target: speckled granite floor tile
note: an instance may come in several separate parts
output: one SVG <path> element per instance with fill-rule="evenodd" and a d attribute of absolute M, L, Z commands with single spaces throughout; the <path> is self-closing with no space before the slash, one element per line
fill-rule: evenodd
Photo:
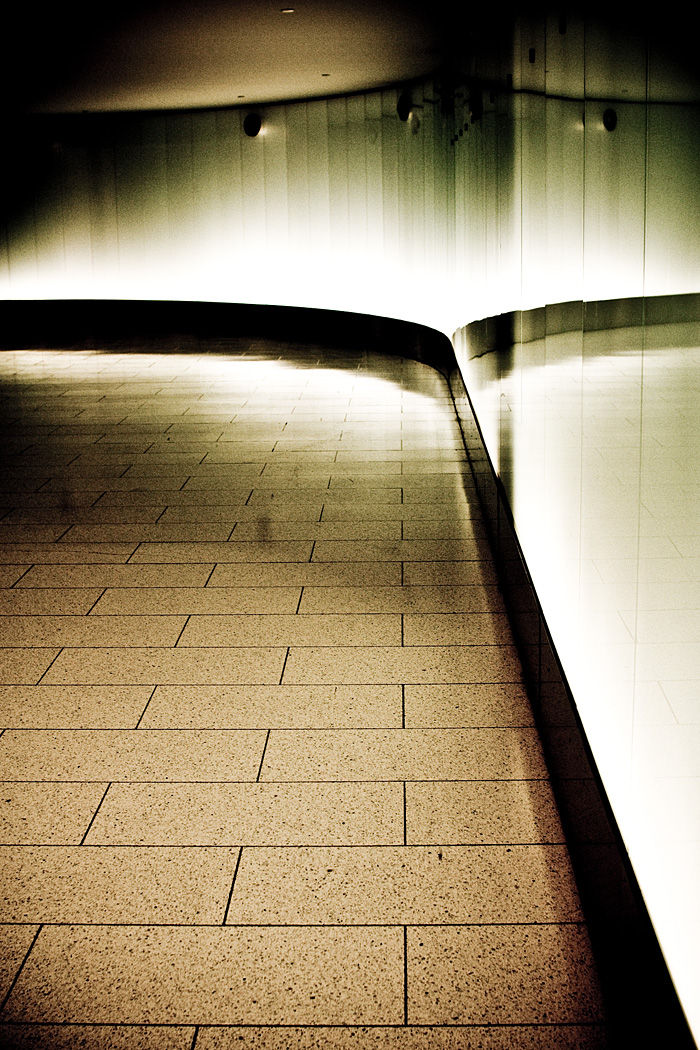
<path fill-rule="evenodd" d="M 0 353 L 0 377 L 8 370 L 0 477 L 0 881 L 0 1045 L 15 1050 L 545 1050 L 602 1050 L 607 1044 L 600 995 L 567 850 L 447 385 L 435 369 L 397 357 L 246 339 L 155 354 L 136 348 Z"/>
<path fill-rule="evenodd" d="M 295 1024 L 400 1023 L 404 1014 L 403 933 L 393 927 L 252 927 L 92 926 L 64 925 L 43 927 L 2 1012 L 2 1020 L 72 1023 L 172 1024 Z"/>

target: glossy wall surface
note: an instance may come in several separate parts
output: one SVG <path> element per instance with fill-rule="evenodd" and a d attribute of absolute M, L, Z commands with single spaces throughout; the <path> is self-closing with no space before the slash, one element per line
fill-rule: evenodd
<path fill-rule="evenodd" d="M 568 53 L 555 24 L 520 27 L 520 95 L 496 97 L 477 135 L 464 135 L 458 146 L 455 184 L 467 186 L 477 170 L 496 172 L 497 189 L 486 177 L 479 180 L 481 204 L 476 214 L 464 203 L 465 254 L 473 260 L 472 284 L 480 284 L 491 322 L 463 327 L 455 334 L 456 357 L 531 578 L 649 912 L 696 1040 L 700 1029 L 700 919 L 695 891 L 700 875 L 700 680 L 697 482 L 700 436 L 697 396 L 700 372 L 699 250 L 700 114 L 690 80 L 673 81 L 655 47 L 590 32 L 578 51 Z M 563 97 L 579 76 L 578 98 Z M 546 54 L 546 72 L 529 59 Z"/>
<path fill-rule="evenodd" d="M 511 315 L 512 345 L 493 347 L 496 325 L 471 325 L 461 334 L 470 400 L 498 432 L 496 450 L 501 466 L 494 519 L 513 517 L 516 537 L 535 587 L 544 622 L 515 595 L 510 597 L 530 656 L 545 733 L 566 737 L 572 724 L 547 676 L 545 630 L 552 639 L 643 897 L 690 1023 L 697 1034 L 700 925 L 695 892 L 699 877 L 700 777 L 699 738 L 700 706 L 698 466 L 700 455 L 697 400 L 700 383 L 700 296 L 682 296 L 569 306 L 583 318 L 584 330 L 559 331 L 563 310 L 543 310 Z M 584 866 L 597 866 L 610 840 L 590 807 L 575 829 Z M 591 788 L 589 772 L 564 747 L 563 796 Z M 507 523 L 498 529 L 505 572 L 516 556 L 508 549 Z M 614 314 L 636 314 L 648 324 L 614 326 Z M 612 877 L 607 906 L 612 915 L 626 906 L 610 892 L 619 880 Z"/>
<path fill-rule="evenodd" d="M 698 529 L 698 315 L 683 310 L 654 314 L 655 301 L 700 292 L 700 91 L 681 44 L 657 29 L 555 16 L 518 21 L 510 38 L 457 62 L 452 75 L 410 88 L 413 110 L 406 122 L 397 117 L 397 90 L 260 108 L 264 129 L 256 139 L 244 136 L 242 110 L 32 118 L 12 159 L 0 274 L 0 294 L 6 299 L 178 299 L 308 306 L 372 313 L 420 322 L 451 336 L 489 455 L 509 503 L 515 530 L 675 983 L 697 1036 L 700 1031 L 700 917 L 695 890 L 700 874 L 700 689 Z M 495 316 L 491 344 L 474 346 L 467 326 Z"/>

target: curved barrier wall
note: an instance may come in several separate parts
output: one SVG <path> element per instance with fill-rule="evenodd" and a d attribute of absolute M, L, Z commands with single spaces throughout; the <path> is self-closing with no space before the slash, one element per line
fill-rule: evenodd
<path fill-rule="evenodd" d="M 605 963 L 622 982 L 615 992 L 633 1016 L 640 999 L 659 1005 L 666 995 L 659 969 L 650 965 L 652 935 L 643 916 L 646 907 L 692 1026 L 697 1014 L 698 927 L 694 889 L 698 879 L 698 730 L 700 682 L 699 492 L 700 294 L 568 304 L 504 315 L 468 325 L 456 335 L 458 367 L 451 383 L 501 574 L 501 581 L 530 684 L 530 690 L 589 920 Z M 654 1033 L 643 1011 L 638 1032 L 626 1031 L 631 1042 L 664 1039 L 662 1026 Z"/>
<path fill-rule="evenodd" d="M 396 89 L 260 108 L 262 133 L 251 139 L 243 131 L 244 109 L 27 118 L 10 148 L 0 266 L 0 295 L 10 300 L 111 299 L 256 303 L 374 314 L 419 323 L 451 336 L 505 511 L 522 552 L 631 861 L 691 1026 L 700 1033 L 700 921 L 695 890 L 700 876 L 700 621 L 700 537 L 693 511 L 699 492 L 696 349 L 700 342 L 696 316 L 673 306 L 700 290 L 700 92 L 692 69 L 656 28 L 648 38 L 635 26 L 555 16 L 519 20 L 505 43 L 458 63 L 458 73 L 411 86 L 412 115 L 399 119 Z M 494 338 L 481 337 L 473 322 L 496 317 Z"/>

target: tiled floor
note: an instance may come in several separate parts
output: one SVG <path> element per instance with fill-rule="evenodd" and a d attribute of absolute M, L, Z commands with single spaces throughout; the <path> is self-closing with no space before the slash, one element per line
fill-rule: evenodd
<path fill-rule="evenodd" d="M 447 387 L 431 368 L 402 359 L 278 347 L 261 343 L 214 353 L 28 352 L 3 354 L 3 498 L 0 532 L 0 642 L 2 646 L 0 773 L 2 777 L 2 1045 L 25 1048 L 196 1050 L 330 1048 L 580 1050 L 607 1045 L 599 992 L 569 861 L 481 526 Z"/>

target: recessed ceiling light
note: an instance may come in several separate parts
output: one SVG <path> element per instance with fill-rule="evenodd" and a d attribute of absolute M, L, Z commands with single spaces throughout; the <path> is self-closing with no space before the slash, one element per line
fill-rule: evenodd
<path fill-rule="evenodd" d="M 328 77 L 332 74 L 326 72 L 321 74 L 322 77 Z"/>
<path fill-rule="evenodd" d="M 295 13 L 295 9 L 293 8 L 282 8 L 284 9 L 280 9 L 281 13 L 286 14 L 290 14 Z"/>

